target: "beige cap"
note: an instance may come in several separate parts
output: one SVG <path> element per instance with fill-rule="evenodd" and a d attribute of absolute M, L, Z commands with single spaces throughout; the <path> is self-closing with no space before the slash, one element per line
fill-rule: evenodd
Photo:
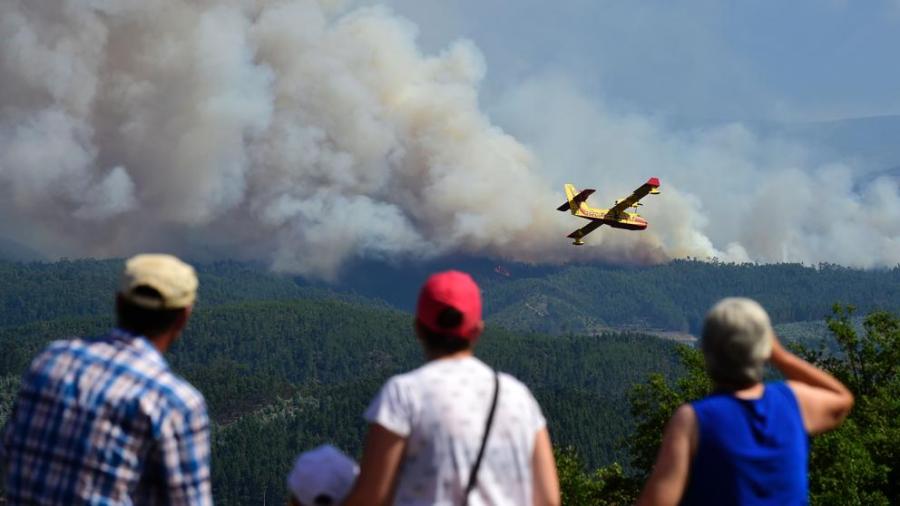
<path fill-rule="evenodd" d="M 119 293 L 123 298 L 136 305 L 150 309 L 179 309 L 192 305 L 195 301 L 198 282 L 194 268 L 173 256 L 165 254 L 139 254 L 127 260 L 122 274 Z M 158 292 L 157 297 L 153 291 Z M 147 293 L 147 287 L 151 293 Z"/>

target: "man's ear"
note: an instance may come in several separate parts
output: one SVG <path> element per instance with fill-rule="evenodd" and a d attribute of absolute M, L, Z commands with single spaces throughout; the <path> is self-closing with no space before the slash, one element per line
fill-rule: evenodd
<path fill-rule="evenodd" d="M 473 341 L 479 338 L 483 332 L 485 327 L 484 320 L 480 320 L 476 326 L 475 330 L 473 331 L 472 338 Z"/>
<path fill-rule="evenodd" d="M 179 314 L 174 326 L 178 332 L 182 331 L 186 326 L 189 319 L 192 313 L 193 306 L 189 305 L 182 309 Z"/>

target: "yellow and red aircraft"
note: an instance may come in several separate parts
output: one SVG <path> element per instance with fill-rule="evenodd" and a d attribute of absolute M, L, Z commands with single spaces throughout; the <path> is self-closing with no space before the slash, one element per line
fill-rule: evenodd
<path fill-rule="evenodd" d="M 597 228 L 605 224 L 614 228 L 619 228 L 631 230 L 642 230 L 647 228 L 648 222 L 635 212 L 631 212 L 626 210 L 633 207 L 636 211 L 638 206 L 642 205 L 639 200 L 649 194 L 659 194 L 659 178 L 653 177 L 637 189 L 630 196 L 615 201 L 615 205 L 609 209 L 593 208 L 586 203 L 587 198 L 596 190 L 586 189 L 578 192 L 572 184 L 566 184 L 565 189 L 567 201 L 556 209 L 560 211 L 570 211 L 573 215 L 590 220 L 588 224 L 572 232 L 568 237 L 574 239 L 573 245 L 583 245 L 583 237 Z"/>

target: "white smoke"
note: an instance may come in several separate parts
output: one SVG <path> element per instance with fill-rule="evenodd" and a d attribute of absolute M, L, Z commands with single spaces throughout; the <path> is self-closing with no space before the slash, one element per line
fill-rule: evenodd
<path fill-rule="evenodd" d="M 6 0 L 0 8 L 0 233 L 55 255 L 125 255 L 148 249 L 268 260 L 275 268 L 324 277 L 333 277 L 343 263 L 354 257 L 415 258 L 462 251 L 528 261 L 551 261 L 603 257 L 628 262 L 655 262 L 674 256 L 767 260 L 837 261 L 857 265 L 891 264 L 899 260 L 897 186 L 875 184 L 856 190 L 845 166 L 805 168 L 799 148 L 769 144 L 739 127 L 675 135 L 646 118 L 614 115 L 555 80 L 536 80 L 513 91 L 496 111 L 506 128 L 535 148 L 538 155 L 496 126 L 479 108 L 478 90 L 487 68 L 476 46 L 461 40 L 437 55 L 425 55 L 416 47 L 416 27 L 383 8 L 345 9 L 339 2 L 306 0 L 179 1 L 175 0 Z M 560 182 L 598 186 L 598 205 L 627 193 L 650 176 L 662 177 L 664 195 L 646 202 L 651 228 L 647 233 L 597 232 L 585 248 L 571 248 L 563 235 L 584 223 L 554 209 L 563 199 Z M 850 251 L 831 242 L 858 241 Z"/>
<path fill-rule="evenodd" d="M 555 76 L 532 79 L 505 95 L 493 115 L 515 135 L 532 146 L 549 167 L 556 167 L 568 179 L 597 182 L 599 199 L 627 194 L 627 186 L 647 175 L 660 176 L 664 195 L 649 201 L 642 210 L 667 253 L 673 256 L 712 256 L 728 261 L 802 262 L 810 264 L 825 262 L 861 267 L 890 266 L 900 264 L 900 183 L 887 177 L 873 178 L 850 162 L 821 164 L 803 145 L 758 135 L 738 123 L 686 131 L 672 130 L 660 119 L 608 110 L 601 102 L 589 99 L 569 81 Z"/>

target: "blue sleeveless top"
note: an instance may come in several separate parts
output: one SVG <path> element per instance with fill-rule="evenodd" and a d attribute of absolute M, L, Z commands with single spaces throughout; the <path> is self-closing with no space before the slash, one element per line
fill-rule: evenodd
<path fill-rule="evenodd" d="M 766 383 L 764 393 L 759 399 L 743 400 L 726 393 L 712 395 L 691 403 L 697 417 L 699 441 L 691 466 L 689 480 L 681 505 L 808 505 L 808 483 L 807 478 L 809 441 L 796 398 L 788 386 L 782 382 Z"/>

